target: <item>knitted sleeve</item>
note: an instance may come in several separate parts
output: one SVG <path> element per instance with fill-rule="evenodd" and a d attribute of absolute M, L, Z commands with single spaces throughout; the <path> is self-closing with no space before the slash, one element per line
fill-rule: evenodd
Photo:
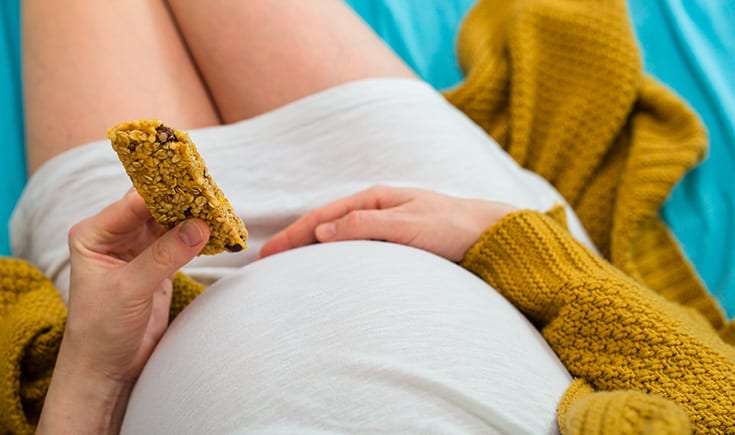
<path fill-rule="evenodd" d="M 723 342 L 713 329 L 694 312 L 670 302 L 627 276 L 577 243 L 566 230 L 549 217 L 536 212 L 522 211 L 509 215 L 488 230 L 466 255 L 461 265 L 481 277 L 534 322 L 571 374 L 586 381 L 594 390 L 634 390 L 674 401 L 686 411 L 696 432 L 726 432 L 735 428 L 735 348 Z"/>

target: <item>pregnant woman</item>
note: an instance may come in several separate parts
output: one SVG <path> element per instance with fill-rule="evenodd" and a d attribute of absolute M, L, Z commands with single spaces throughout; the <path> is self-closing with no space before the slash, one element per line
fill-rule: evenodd
<path fill-rule="evenodd" d="M 14 255 L 30 260 L 55 282 L 70 307 L 66 332 L 39 425 L 39 433 L 428 433 L 556 433 L 556 409 L 573 378 L 529 320 L 477 275 L 492 265 L 531 264 L 539 272 L 522 285 L 542 285 L 546 257 L 559 262 L 559 251 L 606 271 L 605 279 L 633 286 L 623 275 L 606 270 L 578 221 L 559 194 L 541 178 L 519 167 L 494 141 L 411 72 L 340 0 L 296 0 L 205 3 L 182 0 L 137 0 L 109 3 L 72 0 L 59 4 L 30 0 L 23 4 L 24 78 L 30 180 L 12 221 Z M 165 232 L 154 223 L 104 136 L 107 129 L 125 120 L 153 117 L 190 132 L 210 171 L 250 231 L 247 252 L 195 258 L 210 234 L 202 221 L 192 220 Z M 168 326 L 172 275 L 181 268 L 209 288 Z M 539 227 L 557 244 L 550 251 L 526 241 Z M 516 254 L 511 248 L 488 264 L 486 246 L 510 247 L 527 246 Z M 554 208 L 570 233 L 540 214 Z"/>

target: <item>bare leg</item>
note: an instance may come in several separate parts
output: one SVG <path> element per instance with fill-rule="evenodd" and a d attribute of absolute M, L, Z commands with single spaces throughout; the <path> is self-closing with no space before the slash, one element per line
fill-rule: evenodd
<path fill-rule="evenodd" d="M 221 0 L 213 1 L 167 0 L 185 40 L 211 92 L 223 121 L 233 122 L 271 110 L 299 98 L 348 81 L 372 77 L 415 77 L 408 67 L 396 56 L 342 0 Z"/>
<path fill-rule="evenodd" d="M 138 118 L 159 118 L 181 128 L 192 128 L 220 123 L 217 113 L 179 36 L 165 4 L 160 0 L 67 0 L 61 1 L 27 0 L 23 2 L 23 62 L 26 121 L 27 156 L 29 169 L 32 173 L 46 160 L 77 145 L 104 138 L 107 129 L 117 123 Z"/>

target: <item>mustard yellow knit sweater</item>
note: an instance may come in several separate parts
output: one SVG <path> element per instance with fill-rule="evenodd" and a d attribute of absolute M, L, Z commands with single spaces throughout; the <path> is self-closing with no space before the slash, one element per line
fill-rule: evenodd
<path fill-rule="evenodd" d="M 641 74 L 637 51 L 622 0 L 480 0 L 461 29 L 459 51 L 468 81 L 446 97 L 489 132 L 519 163 L 549 179 L 569 201 L 609 262 L 596 257 L 574 242 L 561 224 L 548 216 L 526 211 L 512 214 L 490 229 L 468 253 L 462 264 L 491 284 L 535 323 L 576 379 L 558 406 L 560 430 L 570 434 L 655 433 L 735 433 L 735 365 L 733 325 L 727 322 L 678 250 L 658 216 L 658 209 L 673 185 L 702 155 L 706 137 L 695 116 L 672 94 Z M 66 310 L 52 283 L 31 266 L 19 260 L 4 259 L 0 261 L 0 433 L 31 434 L 47 388 L 65 322 Z M 176 279 L 172 317 L 204 289 L 181 274 Z"/>
<path fill-rule="evenodd" d="M 564 434 L 626 434 L 649 433 L 669 434 L 702 433 L 735 433 L 735 347 L 723 341 L 704 317 L 698 312 L 666 299 L 628 276 L 575 241 L 561 224 L 542 214 L 526 211 L 510 215 L 494 226 L 468 251 L 462 265 L 493 286 L 536 325 L 565 366 L 577 380 L 567 391 L 559 407 L 559 426 Z"/>

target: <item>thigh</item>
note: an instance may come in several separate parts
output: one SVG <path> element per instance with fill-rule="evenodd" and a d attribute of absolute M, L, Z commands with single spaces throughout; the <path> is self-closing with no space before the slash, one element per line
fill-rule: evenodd
<path fill-rule="evenodd" d="M 77 145 L 104 137 L 108 128 L 119 122 L 146 117 L 158 118 L 182 128 L 191 128 L 220 123 L 219 119 L 166 7 L 162 0 L 129 0 L 121 1 L 71 0 L 59 1 L 25 0 L 23 4 L 23 70 L 28 164 L 32 173 L 48 159 Z"/>
<path fill-rule="evenodd" d="M 221 0 L 210 2 L 183 0 L 169 0 L 172 12 L 225 122 L 233 122 L 271 110 L 302 97 L 345 82 L 372 77 L 414 77 L 412 72 L 342 0 Z"/>

